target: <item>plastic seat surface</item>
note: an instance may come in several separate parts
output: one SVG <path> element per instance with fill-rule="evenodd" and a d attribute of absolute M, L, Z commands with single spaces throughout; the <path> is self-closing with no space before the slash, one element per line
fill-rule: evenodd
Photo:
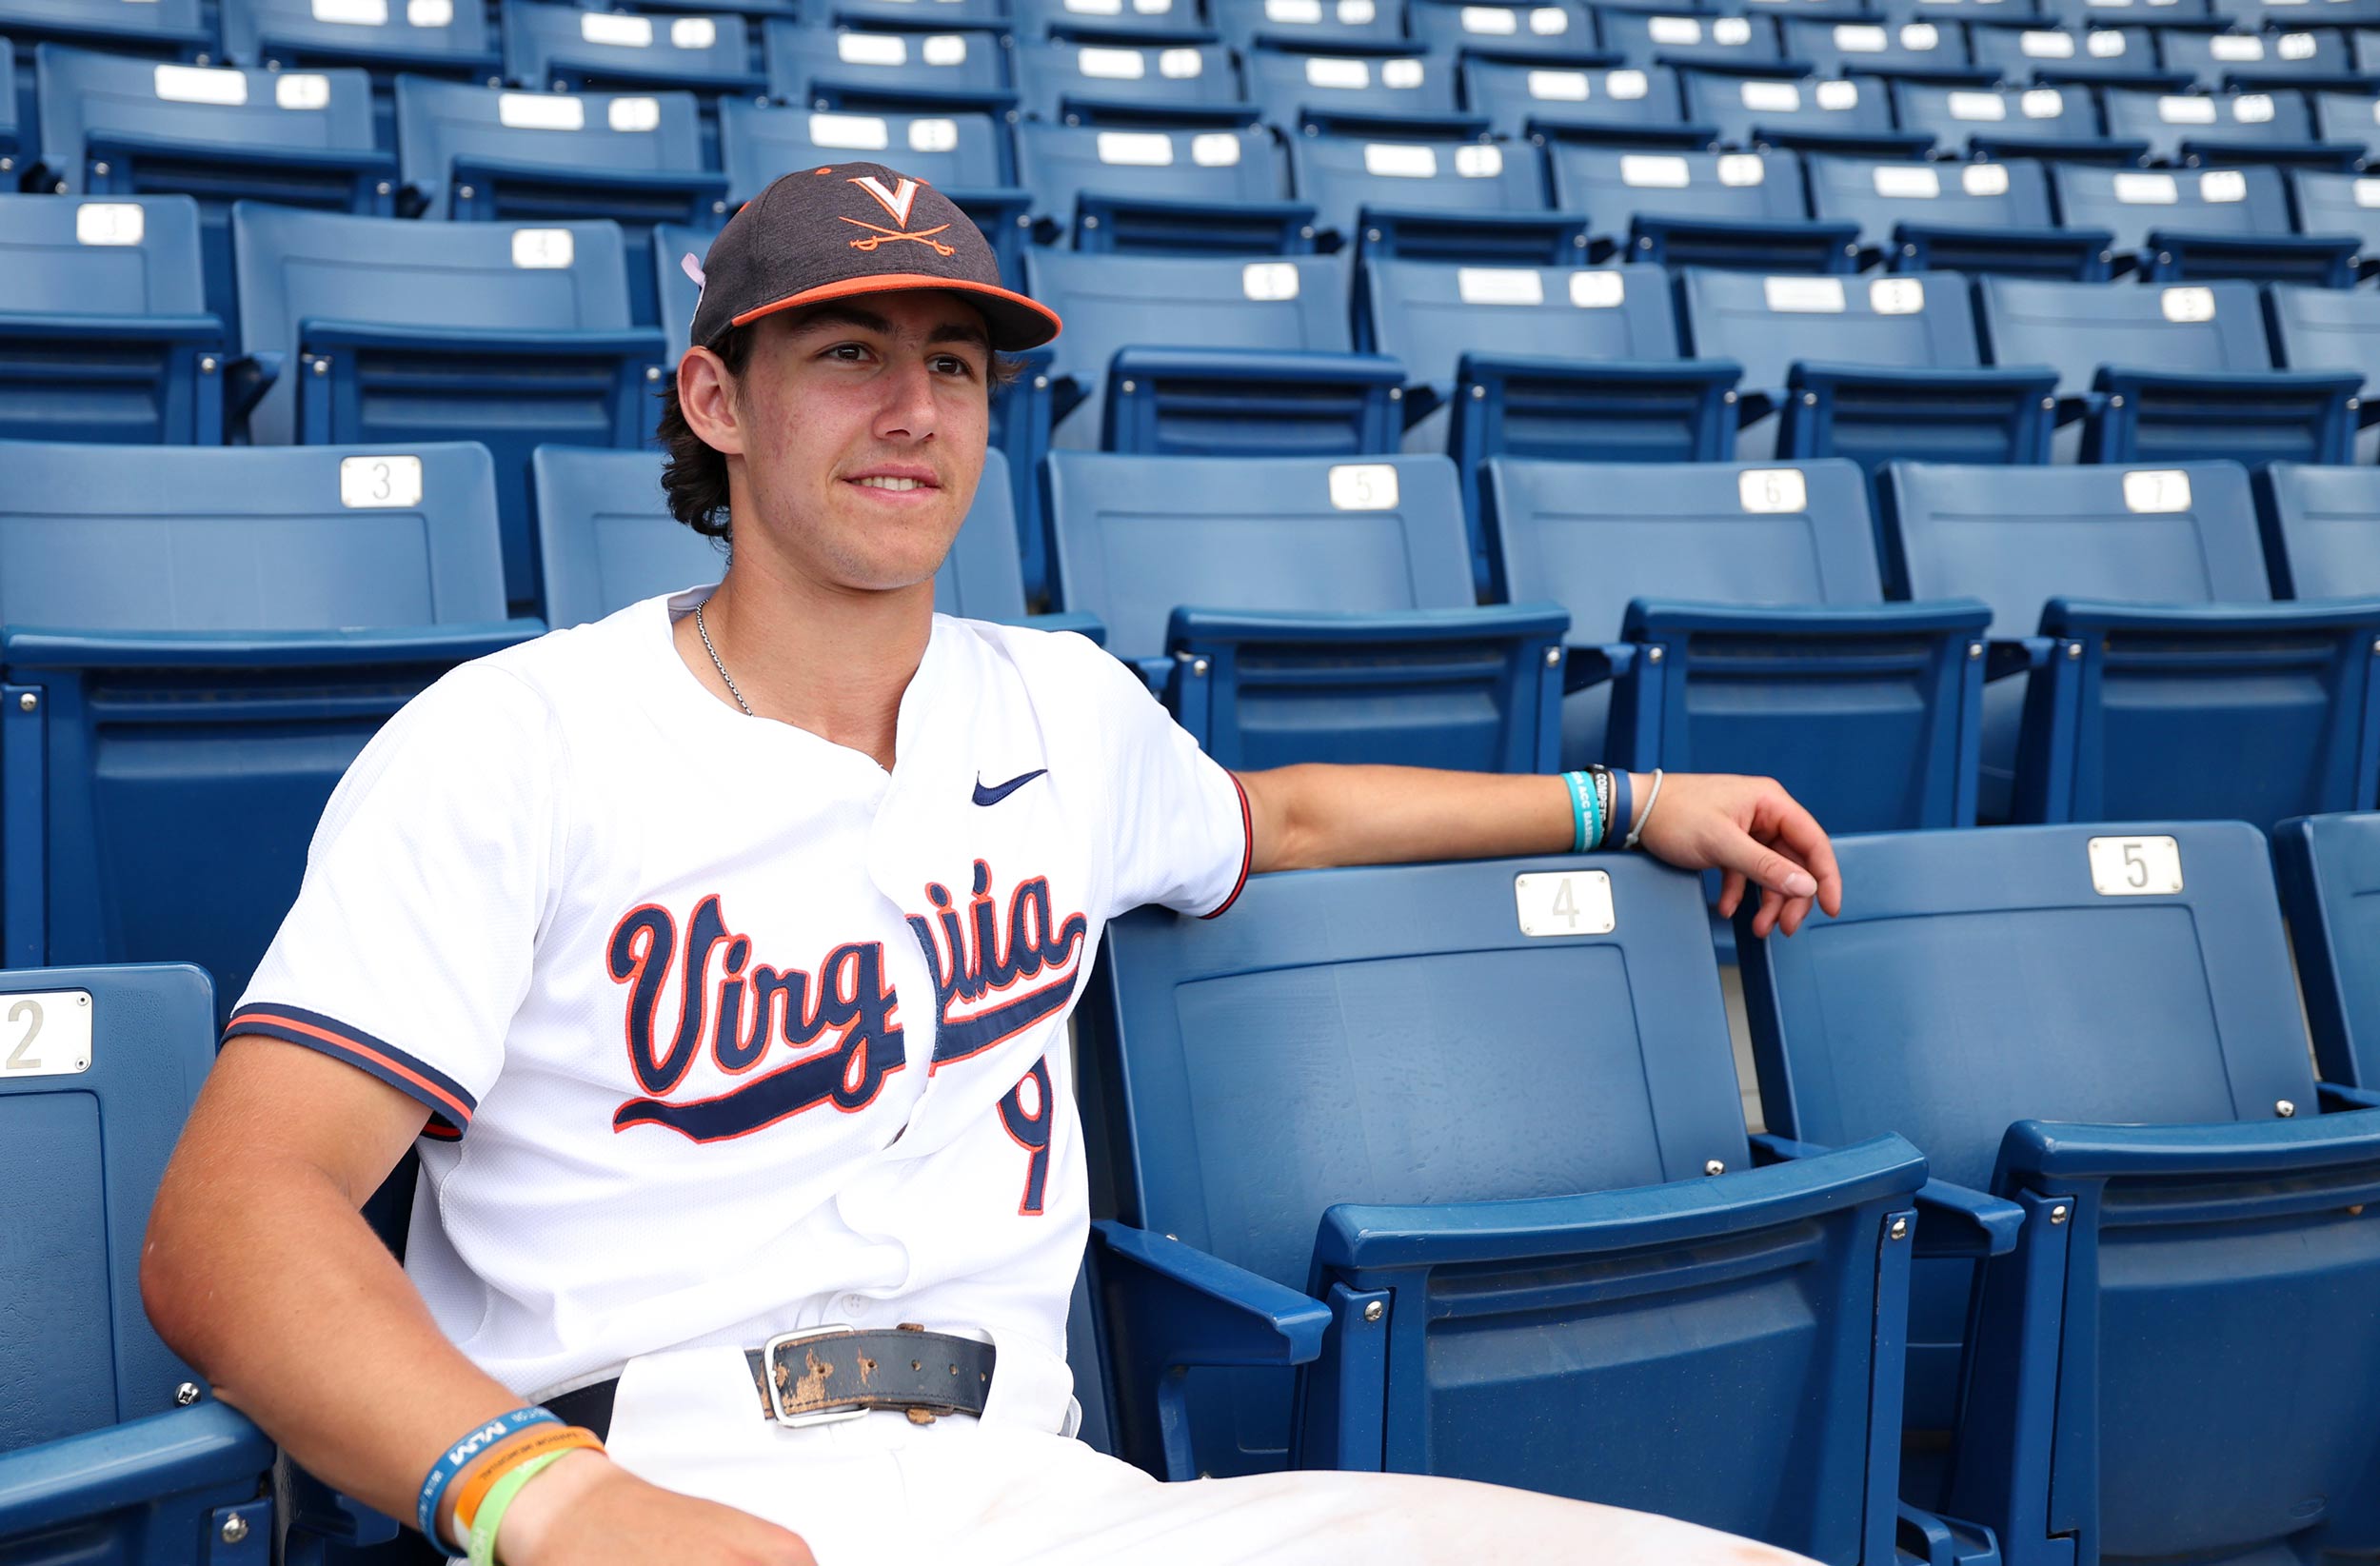
<path fill-rule="evenodd" d="M 926 34 L 769 22 L 764 33 L 768 96 L 789 106 L 861 111 L 902 109 L 928 113 L 982 112 L 1013 104 L 1008 65 L 995 32 L 969 30 Z"/>
<path fill-rule="evenodd" d="M 1959 74 L 1972 69 L 1966 34 L 1961 28 L 1921 19 L 1895 23 L 1865 19 L 1850 21 L 1799 16 L 1784 19 L 1780 29 L 1783 56 L 1808 63 L 1816 74 L 1830 78 L 1851 74 Z"/>
<path fill-rule="evenodd" d="M 1013 69 L 1027 111 L 1053 124 L 1145 124 L 1179 123 L 1225 124 L 1244 116 L 1241 85 L 1228 50 L 1219 44 L 1061 39 L 1017 44 Z"/>
<path fill-rule="evenodd" d="M 2169 68 L 2191 72 L 2201 89 L 2212 91 L 2231 88 L 2300 85 L 2316 89 L 2360 74 L 2344 33 L 2332 29 L 2296 27 L 2275 33 L 2213 33 L 2179 29 L 2163 30 L 2158 40 L 2159 55 Z"/>
<path fill-rule="evenodd" d="M 498 39 L 484 7 L 465 3 L 444 7 L 317 5 L 314 0 L 221 0 L 224 55 L 232 64 L 246 67 L 351 64 L 383 70 L 426 71 L 448 76 L 468 75 L 484 82 L 501 70 Z"/>
<path fill-rule="evenodd" d="M 2029 143 L 2069 148 L 2103 140 L 2099 113 L 2087 88 L 1985 89 L 1900 81 L 1889 86 L 1895 115 L 1903 129 L 1926 134 L 1948 155 L 1973 154 L 1979 142 L 1988 149 L 2007 146 L 2021 155 Z"/>
<path fill-rule="evenodd" d="M 211 47 L 214 33 L 198 0 L 0 0 L 0 29 L 27 48 L 45 41 L 66 41 L 123 53 L 188 58 Z"/>
<path fill-rule="evenodd" d="M 1293 184 L 1299 198 L 1314 205 L 1320 227 L 1338 232 L 1346 249 L 1380 253 L 1541 265 L 1584 258 L 1583 230 L 1576 213 L 1559 223 L 1548 209 L 1544 160 L 1535 147 L 1461 141 L 1375 140 L 1335 135 L 1300 135 L 1288 142 Z M 1517 230 L 1503 219 L 1534 219 Z"/>
<path fill-rule="evenodd" d="M 2291 90 L 2194 94 L 2163 93 L 2110 89 L 2102 96 L 2110 137 L 2145 142 L 2159 161 L 2181 164 L 2198 161 L 2224 163 L 2270 158 L 2304 162 L 2298 155 L 2318 140 L 2305 94 Z M 2350 161 L 2349 154 L 2333 151 L 2318 155 L 2323 166 L 2339 167 Z"/>
<path fill-rule="evenodd" d="M 1486 115 L 1497 136 L 1525 141 L 1535 130 L 1669 146 L 1699 147 L 1709 139 L 1709 130 L 1687 128 L 1676 72 L 1668 68 L 1590 68 L 1468 56 L 1458 64 L 1464 100 L 1476 112 Z"/>
<path fill-rule="evenodd" d="M 1593 60 L 1600 56 L 1596 27 L 1584 9 L 1566 0 L 1522 0 L 1478 5 L 1447 5 L 1441 0 L 1418 0 L 1407 11 L 1413 37 L 1434 54 L 1450 58 L 1470 50 L 1514 58 L 1544 58 L 1558 61 Z"/>
<path fill-rule="evenodd" d="M 1635 68 L 1721 65 L 1732 69 L 1768 67 L 1788 57 L 1780 48 L 1775 26 L 1769 18 L 1754 16 L 1716 16 L 1686 11 L 1672 13 L 1609 9 L 1597 14 L 1597 30 L 1603 48 Z"/>
<path fill-rule="evenodd" d="M 2316 283 L 2344 288 L 2352 279 L 2352 246 L 2343 238 L 2301 238 L 2294 230 L 2283 170 L 2263 165 L 2221 169 L 2142 170 L 2089 165 L 2055 165 L 2050 172 L 2060 210 L 2070 224 L 2108 230 L 2119 250 L 2136 253 L 2144 275 L 2158 281 L 2220 278 Z"/>
<path fill-rule="evenodd" d="M 1326 50 L 1339 45 L 1393 45 L 1405 38 L 1405 0 L 1206 0 L 1206 14 L 1229 45 L 1243 53 L 1260 37 L 1277 40 L 1294 47 Z"/>
<path fill-rule="evenodd" d="M 1452 60 L 1415 52 L 1317 53 L 1273 47 L 1261 41 L 1242 54 L 1247 96 L 1261 108 L 1263 120 L 1291 137 L 1318 119 L 1326 129 L 1341 120 L 1360 126 L 1438 125 L 1465 118 L 1457 101 L 1457 70 Z"/>
<path fill-rule="evenodd" d="M 1265 128 L 1174 129 L 1072 127 L 1028 122 L 1017 128 L 1021 183 L 1033 192 L 1032 210 L 1038 226 L 1051 241 L 1088 249 L 1165 252 L 1301 253 L 1312 247 L 1311 207 L 1289 201 L 1286 162 L 1273 134 Z"/>
<path fill-rule="evenodd" d="M 2257 473 L 2254 480 L 2268 568 L 2275 597 L 2302 600 L 2380 598 L 2380 469 L 2350 466 L 2326 466 L 2276 462 Z"/>
<path fill-rule="evenodd" d="M 2324 1080 L 2370 1089 L 2380 1085 L 2380 814 L 2366 812 L 2309 816 L 2281 823 L 2271 835 L 2276 876 L 2294 950 L 2317 1061 Z"/>
<path fill-rule="evenodd" d="M 2147 28 L 2094 23 L 2082 29 L 2041 26 L 1973 26 L 1969 31 L 1975 65 L 1993 69 L 2005 83 L 2053 85 L 2127 84 L 2153 87 L 2185 86 L 2179 71 L 2161 64 L 2155 42 Z"/>
<path fill-rule="evenodd" d="M 1020 43 L 1046 37 L 1135 38 L 1200 41 L 1212 36 L 1197 0 L 1143 0 L 1128 5 L 1125 0 L 1013 0 L 1004 10 L 1013 20 L 1015 35 Z"/>
<path fill-rule="evenodd" d="M 1799 138 L 1811 138 L 1815 145 L 1895 144 L 1914 139 L 1898 134 L 1884 82 L 1853 78 L 1763 78 L 1689 69 L 1680 72 L 1687 119 L 1716 128 L 1721 140 L 1732 146 L 1795 145 Z"/>
<path fill-rule="evenodd" d="M 1812 154 L 1805 161 L 1812 210 L 1820 219 L 1857 223 L 1862 248 L 1879 255 L 1895 270 L 1994 271 L 2074 278 L 2105 277 L 2110 258 L 2092 237 L 2069 234 L 2054 219 L 2044 167 L 2031 159 L 2015 158 L 1946 167 L 1938 164 L 1833 157 Z"/>
<path fill-rule="evenodd" d="M 580 90 L 643 87 L 754 92 L 764 84 L 752 64 L 745 19 L 736 13 L 646 16 L 591 10 L 536 0 L 505 0 L 503 11 L 506 74 L 515 84 L 534 89 Z"/>
<path fill-rule="evenodd" d="M 931 184 L 966 207 L 975 194 L 996 190 L 1014 195 L 1007 129 L 985 114 L 882 111 L 826 111 L 799 107 L 775 109 L 729 99 L 721 105 L 722 157 L 732 206 L 754 199 L 781 175 L 825 162 L 877 159 Z"/>
<path fill-rule="evenodd" d="M 1555 141 L 1547 147 L 1557 208 L 1590 215 L 1595 235 L 1616 246 L 1627 260 L 1679 265 L 1729 266 L 1751 269 L 1848 271 L 1855 265 L 1845 237 L 1810 220 L 1800 160 L 1788 154 L 1638 151 Z"/>

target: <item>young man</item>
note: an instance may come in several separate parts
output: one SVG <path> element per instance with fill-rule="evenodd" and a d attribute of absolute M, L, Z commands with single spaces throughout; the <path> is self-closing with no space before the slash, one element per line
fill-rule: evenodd
<path fill-rule="evenodd" d="M 935 618 L 931 582 L 979 483 L 996 353 L 1048 341 L 1057 317 L 1005 288 L 975 226 L 935 190 L 864 163 L 787 175 L 719 236 L 667 417 L 672 509 L 693 526 L 734 534 L 727 578 L 465 666 L 407 706 L 361 756 L 324 814 L 299 900 L 257 974 L 160 1193 L 142 1282 L 159 1331 L 311 1471 L 341 1489 L 511 1563 L 872 1562 L 962 1551 L 972 1564 L 1121 1556 L 1217 1562 L 1591 1558 L 1606 1562 L 1787 1558 L 1682 1523 L 1497 1488 L 1410 1477 L 1302 1474 L 1166 1487 L 1074 1441 L 1064 1318 L 1085 1240 L 1088 1197 L 1062 1030 L 1107 919 L 1144 902 L 1220 915 L 1251 870 L 1568 850 L 1580 836 L 1636 837 L 1663 859 L 1767 887 L 1762 928 L 1840 902 L 1825 835 L 1770 781 L 1684 776 L 1583 792 L 1567 780 L 1311 765 L 1235 778 L 1200 754 L 1126 669 L 1083 640 Z M 419 1136 L 424 1170 L 403 1270 L 358 1218 L 358 1207 Z M 605 1438 L 608 1451 L 572 1445 L 528 1398 Z"/>

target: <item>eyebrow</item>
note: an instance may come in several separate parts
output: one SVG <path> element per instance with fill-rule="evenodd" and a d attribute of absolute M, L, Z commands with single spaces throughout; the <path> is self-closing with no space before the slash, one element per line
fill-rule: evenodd
<path fill-rule="evenodd" d="M 811 307 L 790 325 L 792 331 L 806 331 L 819 327 L 842 326 L 890 336 L 895 328 L 887 318 L 855 305 L 829 301 Z M 928 347 L 955 342 L 975 346 L 989 354 L 990 347 L 987 331 L 978 324 L 946 323 L 932 329 L 927 338 Z"/>

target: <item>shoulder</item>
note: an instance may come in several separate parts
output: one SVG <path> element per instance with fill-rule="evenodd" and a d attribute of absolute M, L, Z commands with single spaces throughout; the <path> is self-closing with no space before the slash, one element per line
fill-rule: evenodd
<path fill-rule="evenodd" d="M 976 678 L 996 678 L 1003 673 L 1020 682 L 1037 707 L 1089 701 L 1106 704 L 1128 700 L 1148 701 L 1146 687 L 1133 670 L 1081 634 L 937 616 L 938 630 L 949 635 Z"/>

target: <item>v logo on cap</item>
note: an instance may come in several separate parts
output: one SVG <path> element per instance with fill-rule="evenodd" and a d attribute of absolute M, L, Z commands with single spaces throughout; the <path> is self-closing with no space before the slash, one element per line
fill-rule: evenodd
<path fill-rule="evenodd" d="M 870 196 L 890 214 L 897 225 L 905 229 L 921 182 L 902 176 L 889 191 L 880 178 L 871 175 L 847 180 Z"/>

